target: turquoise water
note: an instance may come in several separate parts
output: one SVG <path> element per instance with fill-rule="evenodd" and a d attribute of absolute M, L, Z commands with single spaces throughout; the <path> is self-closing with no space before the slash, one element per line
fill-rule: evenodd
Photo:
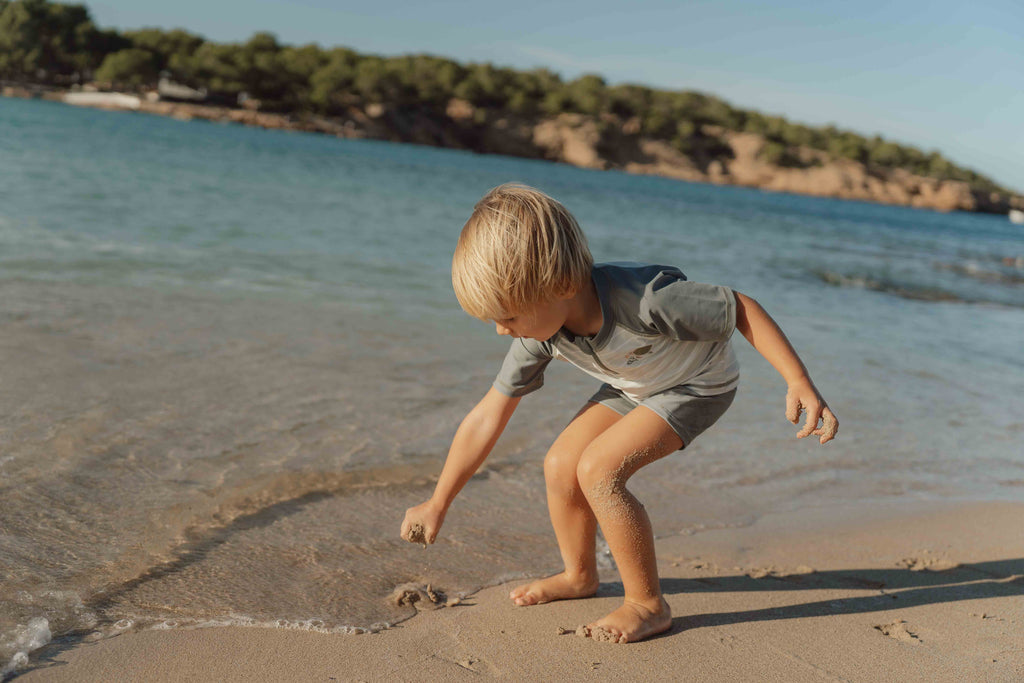
<path fill-rule="evenodd" d="M 458 421 L 488 387 L 507 346 L 490 328 L 460 313 L 447 272 L 455 239 L 476 200 L 490 187 L 512 179 L 536 185 L 560 199 L 579 217 L 598 260 L 639 260 L 677 264 L 691 279 L 726 284 L 758 299 L 780 321 L 842 421 L 840 438 L 825 448 L 792 439 L 796 429 L 782 418 L 784 386 L 772 369 L 737 336 L 743 379 L 739 397 L 725 418 L 683 454 L 654 464 L 633 481 L 661 536 L 749 522 L 770 510 L 894 498 L 1024 498 L 1023 420 L 1024 232 L 1001 217 L 930 212 L 681 182 L 494 156 L 74 108 L 49 102 L 0 99 L 0 381 L 0 666 L 13 670 L 22 653 L 46 643 L 105 637 L 129 629 L 245 624 L 343 632 L 383 628 L 415 613 L 387 598 L 401 584 L 430 584 L 452 595 L 557 567 L 558 555 L 546 518 L 540 462 L 547 445 L 593 389 L 589 378 L 555 367 L 544 391 L 526 400 L 485 467 L 453 506 L 438 544 L 425 551 L 396 537 L 404 509 L 427 497 Z"/>

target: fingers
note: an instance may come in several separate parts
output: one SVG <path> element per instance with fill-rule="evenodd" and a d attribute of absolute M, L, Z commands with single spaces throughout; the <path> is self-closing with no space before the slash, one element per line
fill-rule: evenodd
<path fill-rule="evenodd" d="M 822 445 L 836 437 L 839 425 L 837 418 L 828 407 L 825 407 L 822 415 L 822 426 L 812 433 L 820 437 L 819 441 Z"/>
<path fill-rule="evenodd" d="M 802 405 L 800 399 L 794 394 L 787 394 L 786 401 L 786 409 L 785 416 L 792 424 L 797 424 L 802 410 Z"/>
<path fill-rule="evenodd" d="M 807 419 L 803 427 L 797 435 L 798 438 L 803 438 L 812 434 L 820 437 L 818 442 L 823 444 L 835 438 L 838 431 L 838 419 L 827 406 L 823 406 L 815 410 L 808 409 Z M 822 426 L 817 426 L 820 420 Z"/>
<path fill-rule="evenodd" d="M 812 408 L 808 406 L 806 409 L 807 413 L 805 423 L 803 427 L 797 434 L 797 438 L 803 438 L 813 433 L 817 427 L 821 414 L 821 407 Z"/>
<path fill-rule="evenodd" d="M 428 539 L 424 529 L 424 524 L 419 521 L 416 521 L 416 517 L 407 513 L 405 518 L 402 523 L 400 531 L 400 537 L 404 540 L 414 543 L 433 543 L 433 537 Z"/>

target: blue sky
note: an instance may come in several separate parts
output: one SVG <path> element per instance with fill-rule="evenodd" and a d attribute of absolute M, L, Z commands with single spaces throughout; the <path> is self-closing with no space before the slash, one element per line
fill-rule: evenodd
<path fill-rule="evenodd" d="M 686 1 L 638 0 L 632 3 L 591 0 L 494 2 L 474 0 L 348 2 L 341 0 L 108 0 L 86 1 L 97 24 L 104 28 L 181 27 L 218 42 L 243 41 L 256 31 L 271 31 L 285 44 L 345 45 L 362 52 L 383 54 L 432 53 L 463 61 L 487 61 L 516 68 L 549 67 L 569 79 L 584 73 L 599 73 L 610 83 L 639 83 L 661 88 L 699 90 L 722 97 L 735 106 L 755 109 L 813 125 L 828 124 L 941 152 L 956 163 L 970 167 L 1021 193 L 1024 187 L 1024 0 L 922 1 L 833 0 L 756 2 L 749 0 Z"/>

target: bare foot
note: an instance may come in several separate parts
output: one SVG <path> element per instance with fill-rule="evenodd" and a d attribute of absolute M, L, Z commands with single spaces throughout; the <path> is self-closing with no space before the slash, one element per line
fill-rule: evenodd
<path fill-rule="evenodd" d="M 580 627 L 578 634 L 598 641 L 619 643 L 636 642 L 668 630 L 671 626 L 671 611 L 666 601 L 660 597 L 660 607 L 654 610 L 642 604 L 628 601 L 607 616 L 589 625 Z"/>
<path fill-rule="evenodd" d="M 525 606 L 539 604 L 564 599 L 572 599 L 593 596 L 597 591 L 600 582 L 596 577 L 591 580 L 571 578 L 564 572 L 515 588 L 511 591 L 509 597 L 516 605 Z"/>

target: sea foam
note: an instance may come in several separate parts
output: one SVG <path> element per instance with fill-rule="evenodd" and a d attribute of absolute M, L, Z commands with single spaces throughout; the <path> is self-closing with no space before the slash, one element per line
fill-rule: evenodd
<path fill-rule="evenodd" d="M 0 676 L 5 677 L 28 663 L 28 654 L 46 645 L 51 641 L 52 636 L 48 620 L 42 617 L 34 617 L 25 625 L 19 625 L 14 631 L 10 640 L 4 643 L 4 650 L 12 650 L 16 652 L 0 672 Z"/>

